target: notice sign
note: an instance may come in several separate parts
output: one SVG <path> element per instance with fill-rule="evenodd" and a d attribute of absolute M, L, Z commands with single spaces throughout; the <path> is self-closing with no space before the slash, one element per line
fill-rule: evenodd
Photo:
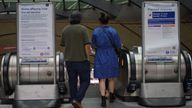
<path fill-rule="evenodd" d="M 55 44 L 54 40 L 55 42 L 54 36 L 55 38 L 55 34 L 54 27 L 55 29 L 54 22 L 54 16 L 53 5 L 50 3 L 20 3 L 22 4 L 18 4 L 17 11 L 17 25 L 18 31 L 17 29 L 18 36 L 17 40 L 18 46 L 18 53 L 19 57 L 26 58 L 35 58 L 50 57 L 54 57 Z"/>
<path fill-rule="evenodd" d="M 143 5 L 143 37 L 144 55 L 147 56 L 171 56 L 178 55 L 179 43 L 178 17 L 178 3 L 173 1 L 171 2 L 166 2 L 161 1 L 157 2 L 144 2 Z"/>

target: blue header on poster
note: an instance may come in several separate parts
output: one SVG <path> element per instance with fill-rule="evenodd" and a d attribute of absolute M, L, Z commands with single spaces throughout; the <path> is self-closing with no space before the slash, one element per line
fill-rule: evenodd
<path fill-rule="evenodd" d="M 167 12 L 152 12 L 152 18 L 175 18 L 175 12 L 171 11 Z"/>
<path fill-rule="evenodd" d="M 175 24 L 175 19 L 148 19 L 148 23 L 149 25 L 152 24 Z"/>

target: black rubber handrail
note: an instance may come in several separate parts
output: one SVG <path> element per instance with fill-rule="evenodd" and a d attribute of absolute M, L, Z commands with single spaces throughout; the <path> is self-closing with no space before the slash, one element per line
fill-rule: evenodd
<path fill-rule="evenodd" d="M 15 35 L 17 33 L 3 33 L 5 34 L 0 34 L 0 37 L 10 35 Z"/>
<path fill-rule="evenodd" d="M 96 8 L 107 13 L 113 17 L 115 18 L 115 16 L 116 18 L 119 12 L 117 12 L 121 10 L 121 6 L 116 4 L 111 4 L 110 2 L 106 1 L 102 0 L 104 1 L 100 0 L 99 2 L 99 0 L 95 1 L 91 0 L 93 1 L 89 0 L 78 0 L 81 2 L 89 5 L 94 7 L 95 8 Z M 105 9 L 103 9 L 105 8 L 100 6 L 103 5 L 110 7 L 112 9 L 114 9 L 115 6 L 115 8 L 114 12 L 109 12 L 111 11 L 107 9 L 109 8 Z M 100 5 L 97 4 L 100 3 Z"/>
<path fill-rule="evenodd" d="M 129 4 L 132 4 L 138 7 L 139 8 L 143 7 L 142 6 L 138 4 L 133 0 L 129 0 Z"/>

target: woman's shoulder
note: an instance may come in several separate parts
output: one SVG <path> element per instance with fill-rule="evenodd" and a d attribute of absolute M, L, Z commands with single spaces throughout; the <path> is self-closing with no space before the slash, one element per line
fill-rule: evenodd
<path fill-rule="evenodd" d="M 97 30 L 102 29 L 102 26 L 96 26 L 94 30 Z"/>
<path fill-rule="evenodd" d="M 94 32 L 99 32 L 103 29 L 102 28 L 101 26 L 96 26 L 98 27 L 94 28 Z"/>
<path fill-rule="evenodd" d="M 97 30 L 107 29 L 111 27 L 107 25 L 103 26 L 97 26 L 94 30 L 98 31 Z"/>
<path fill-rule="evenodd" d="M 110 26 L 108 26 L 108 29 L 112 31 L 116 31 L 116 29 L 114 27 Z"/>

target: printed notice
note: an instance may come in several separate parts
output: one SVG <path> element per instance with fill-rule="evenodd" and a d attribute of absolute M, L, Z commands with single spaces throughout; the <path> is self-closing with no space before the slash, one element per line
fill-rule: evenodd
<path fill-rule="evenodd" d="M 26 3 L 22 3 L 18 5 L 18 11 L 17 9 L 18 15 L 17 19 L 18 27 L 18 35 L 19 57 L 25 58 L 28 57 L 36 58 L 41 57 L 39 58 L 46 57 L 53 57 L 54 55 L 54 46 L 55 48 L 54 41 L 54 20 L 53 5 L 50 3 Z"/>
<path fill-rule="evenodd" d="M 179 41 L 178 19 L 178 7 L 177 2 L 146 2 L 144 5 L 144 29 L 144 47 L 145 45 L 144 54 L 147 56 L 171 56 L 178 55 Z"/>

